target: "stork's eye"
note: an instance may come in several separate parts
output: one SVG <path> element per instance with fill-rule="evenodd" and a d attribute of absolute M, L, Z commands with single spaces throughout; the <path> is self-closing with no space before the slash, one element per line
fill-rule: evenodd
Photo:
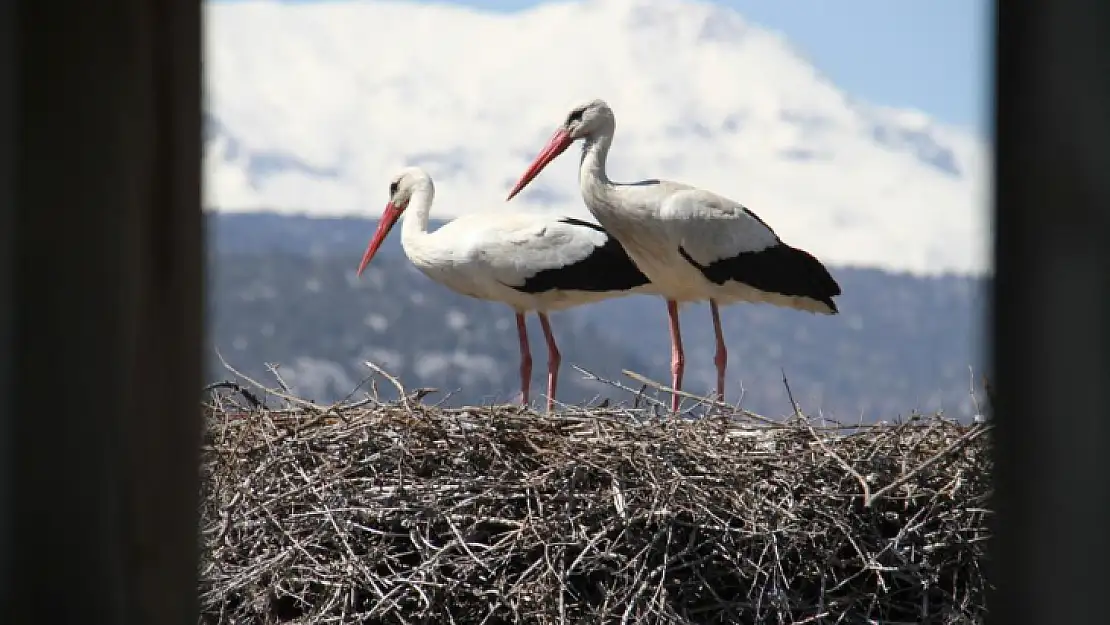
<path fill-rule="evenodd" d="M 566 120 L 566 125 L 568 125 L 582 121 L 585 110 L 584 108 L 578 108 L 571 111 Z"/>
<path fill-rule="evenodd" d="M 395 181 L 391 183 L 389 192 L 391 198 L 396 195 L 399 187 L 399 181 Z"/>

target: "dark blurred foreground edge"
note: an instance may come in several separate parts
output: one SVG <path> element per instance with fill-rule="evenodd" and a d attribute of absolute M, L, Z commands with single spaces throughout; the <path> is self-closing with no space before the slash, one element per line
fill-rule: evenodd
<path fill-rule="evenodd" d="M 0 153 L 4 158 L 0 189 L 0 276 L 0 358 L 3 459 L 0 623 L 91 623 L 183 625 L 196 623 L 196 518 L 202 295 L 200 184 L 201 98 L 200 3 L 195 0 L 54 0 L 4 2 L 1 39 L 4 118 L 0 130 Z"/>
<path fill-rule="evenodd" d="M 990 604 L 991 624 L 1105 623 L 1110 524 L 1110 153 L 1110 3 L 1094 0 L 1010 1 L 997 4 L 996 118 L 996 269 L 993 347 L 998 396 L 997 538 L 993 544 L 993 570 L 999 587 Z"/>

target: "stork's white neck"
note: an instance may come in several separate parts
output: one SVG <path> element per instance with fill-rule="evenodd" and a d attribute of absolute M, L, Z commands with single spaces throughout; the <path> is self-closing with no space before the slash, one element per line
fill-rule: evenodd
<path fill-rule="evenodd" d="M 610 128 L 585 139 L 581 158 L 579 174 L 580 189 L 586 206 L 602 226 L 618 234 L 623 233 L 629 220 L 640 222 L 651 210 L 651 206 L 644 205 L 632 192 L 628 186 L 614 183 L 608 176 L 606 170 L 606 161 L 614 136 L 614 127 Z"/>
<path fill-rule="evenodd" d="M 580 165 L 580 181 L 583 185 L 588 183 L 601 186 L 611 186 L 612 184 L 607 175 L 606 168 L 607 157 L 613 140 L 612 133 L 603 133 L 586 139 L 583 144 Z"/>
<path fill-rule="evenodd" d="M 418 257 L 422 241 L 428 234 L 428 229 L 430 209 L 435 195 L 434 183 L 428 178 L 415 183 L 408 205 L 402 216 L 402 225 L 401 240 L 402 246 L 407 255 L 412 258 L 415 253 Z"/>
<path fill-rule="evenodd" d="M 608 198 L 615 192 L 615 186 L 609 178 L 606 171 L 606 160 L 614 137 L 611 131 L 596 134 L 585 139 L 583 145 L 579 173 L 579 181 L 582 194 L 586 204 L 596 218 L 602 219 L 602 216 L 597 214 L 599 210 L 604 210 L 603 206 L 609 206 Z"/>

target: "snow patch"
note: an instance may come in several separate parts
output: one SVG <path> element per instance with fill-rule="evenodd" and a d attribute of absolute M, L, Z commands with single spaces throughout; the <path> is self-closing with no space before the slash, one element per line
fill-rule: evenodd
<path fill-rule="evenodd" d="M 610 175 L 621 182 L 657 177 L 687 182 L 728 196 L 754 209 L 789 243 L 809 250 L 825 261 L 923 273 L 990 271 L 991 244 L 989 211 L 990 149 L 984 140 L 915 112 L 861 102 L 837 88 L 779 34 L 750 25 L 736 11 L 697 0 L 581 0 L 542 4 L 523 11 L 501 13 L 451 5 L 366 0 L 300 4 L 251 0 L 205 4 L 208 137 L 205 152 L 205 202 L 220 211 L 265 209 L 307 215 L 380 214 L 387 182 L 399 165 L 414 163 L 429 167 L 437 182 L 436 218 L 482 209 L 505 208 L 504 195 L 572 105 L 598 96 L 609 101 L 618 116 L 618 132 L 611 156 Z M 559 158 L 512 203 L 511 210 L 546 210 L 587 217 L 576 187 L 576 157 Z"/>

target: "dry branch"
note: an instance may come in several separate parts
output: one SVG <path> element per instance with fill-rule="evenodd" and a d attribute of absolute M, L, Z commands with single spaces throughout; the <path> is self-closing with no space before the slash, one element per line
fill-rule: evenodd
<path fill-rule="evenodd" d="M 406 397 L 395 405 L 274 410 L 212 401 L 207 410 L 203 500 L 202 623 L 920 623 L 977 623 L 983 621 L 990 461 L 990 425 L 964 426 L 937 416 L 845 433 L 816 428 L 796 418 L 772 425 L 752 424 L 750 416 L 664 419 L 613 409 L 573 410 L 552 417 L 511 406 L 437 410 Z M 241 410 L 248 418 L 228 418 Z"/>

